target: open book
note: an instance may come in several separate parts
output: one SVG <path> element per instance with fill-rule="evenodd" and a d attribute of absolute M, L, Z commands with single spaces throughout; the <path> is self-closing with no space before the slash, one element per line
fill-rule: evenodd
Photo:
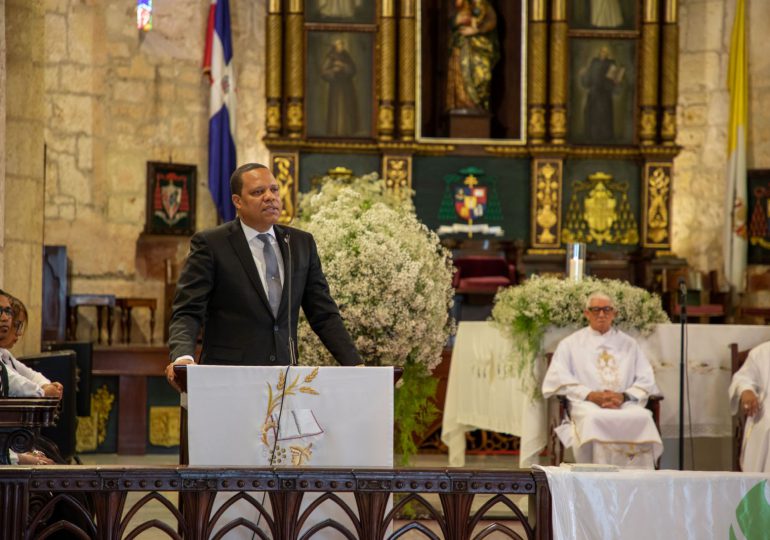
<path fill-rule="evenodd" d="M 625 68 L 616 64 L 612 64 L 607 71 L 606 77 L 612 81 L 616 84 L 622 83 L 624 76 L 625 72 Z"/>

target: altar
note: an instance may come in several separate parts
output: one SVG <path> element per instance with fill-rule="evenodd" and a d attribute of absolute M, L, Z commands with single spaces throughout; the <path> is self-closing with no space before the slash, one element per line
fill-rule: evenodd
<path fill-rule="evenodd" d="M 449 466 L 460 467 L 465 463 L 465 432 L 482 429 L 510 434 L 520 438 L 519 466 L 525 468 L 538 462 L 538 456 L 546 446 L 547 435 L 546 401 L 534 394 L 545 371 L 545 360 L 541 357 L 535 367 L 536 385 L 517 375 L 511 355 L 517 354 L 515 344 L 490 322 L 461 322 L 458 327 L 450 368 L 442 428 L 442 440 L 449 448 Z M 690 409 L 685 408 L 685 419 L 691 418 L 691 425 L 685 425 L 685 435 L 695 437 L 730 437 L 733 433 L 727 393 L 730 380 L 730 343 L 737 343 L 740 349 L 750 348 L 770 339 L 770 328 L 763 326 L 690 324 L 687 328 L 687 367 L 689 379 Z M 661 406 L 661 434 L 664 439 L 676 437 L 678 432 L 680 326 L 676 324 L 659 324 L 648 337 L 635 336 L 653 366 L 657 383 L 664 397 Z M 547 331 L 544 341 L 545 352 L 553 352 L 561 339 L 573 332 L 576 328 L 561 328 Z"/>

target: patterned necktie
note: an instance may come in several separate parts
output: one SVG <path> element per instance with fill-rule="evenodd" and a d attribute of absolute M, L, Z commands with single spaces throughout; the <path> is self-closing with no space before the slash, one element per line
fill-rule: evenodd
<path fill-rule="evenodd" d="M 258 234 L 257 237 L 263 244 L 263 255 L 266 267 L 266 273 L 265 278 L 267 285 L 268 300 L 274 315 L 277 316 L 281 298 L 282 288 L 277 258 L 274 250 L 270 242 L 270 235 L 266 234 Z"/>

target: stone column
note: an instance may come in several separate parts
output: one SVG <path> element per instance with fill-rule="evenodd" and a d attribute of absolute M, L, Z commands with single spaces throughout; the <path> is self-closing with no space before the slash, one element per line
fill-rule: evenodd
<path fill-rule="evenodd" d="M 547 41 L 546 0 L 530 0 L 527 67 L 527 87 L 528 117 L 527 134 L 530 143 L 539 144 L 544 143 L 546 132 L 546 121 L 545 117 L 546 105 L 547 55 Z"/>
<path fill-rule="evenodd" d="M 286 18 L 286 48 L 285 61 L 286 83 L 287 119 L 288 137 L 293 138 L 299 138 L 303 135 L 304 121 L 304 68 L 303 45 L 304 36 L 303 31 L 304 19 L 303 0 L 288 0 L 288 12 Z"/>
<path fill-rule="evenodd" d="M 665 0 L 662 30 L 663 34 L 662 45 L 663 54 L 662 61 L 662 72 L 661 99 L 662 117 L 660 131 L 662 143 L 674 146 L 677 132 L 676 123 L 676 110 L 678 87 L 678 65 L 679 47 L 678 10 L 677 0 Z"/>
<path fill-rule="evenodd" d="M 413 140 L 415 136 L 415 70 L 416 66 L 415 19 L 415 0 L 401 0 L 401 7 L 399 21 L 399 124 L 401 139 L 409 141 Z"/>
<path fill-rule="evenodd" d="M 265 85 L 266 101 L 266 131 L 267 137 L 274 137 L 279 136 L 282 128 L 281 108 L 282 86 L 282 71 L 281 60 L 283 53 L 282 41 L 283 39 L 281 5 L 281 0 L 269 0 L 266 27 L 266 81 Z"/>
<path fill-rule="evenodd" d="M 5 10 L 0 8 L 0 141 L 7 141 L 5 128 L 6 118 L 6 103 L 5 99 L 6 91 L 6 48 L 5 25 Z M 5 221 L 5 217 L 7 213 L 5 206 L 5 177 L 6 169 L 5 165 L 6 157 L 6 148 L 4 142 L 0 146 L 0 284 L 4 283 L 4 279 Z"/>
<path fill-rule="evenodd" d="M 394 122 L 395 83 L 396 75 L 396 51 L 397 47 L 396 36 L 395 0 L 383 0 L 379 34 L 380 58 L 380 82 L 377 127 L 378 137 L 383 141 L 393 140 Z"/>
<path fill-rule="evenodd" d="M 3 253 L 3 288 L 23 300 L 30 311 L 30 318 L 24 340 L 19 343 L 19 355 L 40 350 L 40 315 L 42 291 L 42 259 L 44 191 L 44 78 L 45 40 L 45 9 L 43 0 L 7 0 L 5 6 L 6 26 L 15 30 L 6 34 L 6 84 L 4 88 L 6 101 L 5 176 L 5 201 L 3 211 L 5 243 Z"/>
<path fill-rule="evenodd" d="M 658 5 L 658 0 L 644 0 L 642 23 L 640 70 L 641 84 L 639 106 L 639 121 L 638 130 L 639 140 L 642 145 L 651 145 L 656 143 L 657 128 L 659 69 L 659 53 L 660 35 Z"/>
<path fill-rule="evenodd" d="M 551 23 L 550 76 L 549 98 L 550 112 L 549 125 L 551 142 L 555 144 L 562 144 L 566 143 L 567 123 L 567 114 L 566 107 L 568 76 L 567 50 L 568 44 L 568 30 L 566 0 L 552 0 Z"/>

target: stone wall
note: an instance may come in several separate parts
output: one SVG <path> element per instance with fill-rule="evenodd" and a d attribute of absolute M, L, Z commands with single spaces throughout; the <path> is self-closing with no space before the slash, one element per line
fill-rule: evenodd
<path fill-rule="evenodd" d="M 201 70 L 209 3 L 205 0 L 185 0 L 155 3 L 154 30 L 144 34 L 135 29 L 135 5 L 118 0 L 100 1 L 61 0 L 45 4 L 45 90 L 47 159 L 45 205 L 45 243 L 67 245 L 71 276 L 70 289 L 73 293 L 99 293 L 156 298 L 160 309 L 155 334 L 156 341 L 162 337 L 164 258 L 181 263 L 189 246 L 187 237 L 152 237 L 144 235 L 147 161 L 167 161 L 196 165 L 198 173 L 196 227 L 200 229 L 215 225 L 217 218 L 207 187 L 208 83 Z M 231 1 L 236 72 L 239 99 L 236 137 L 240 160 L 266 159 L 267 153 L 261 142 L 263 121 L 263 44 L 264 9 L 261 2 Z M 137 309 L 132 340 L 140 342 L 148 340 L 147 313 Z M 82 338 L 96 335 L 87 309 L 79 330 Z"/>
<path fill-rule="evenodd" d="M 5 0 L 6 67 L 5 94 L 5 176 L 3 213 L 4 225 L 3 269 L 1 283 L 3 288 L 24 300 L 33 315 L 28 323 L 27 336 L 14 351 L 22 354 L 39 350 L 40 320 L 41 291 L 42 275 L 41 247 L 43 236 L 44 142 L 43 134 L 45 118 L 43 66 L 45 51 L 42 39 L 44 2 L 40 0 Z"/>
<path fill-rule="evenodd" d="M 688 259 L 690 265 L 700 270 L 718 269 L 723 275 L 723 251 L 726 214 L 726 155 L 729 96 L 727 85 L 730 37 L 735 7 L 733 0 L 682 0 L 680 6 L 680 58 L 678 122 L 679 126 L 678 142 L 684 149 L 675 162 L 673 220 L 673 249 L 679 255 Z M 747 0 L 747 25 L 749 56 L 749 120 L 747 160 L 749 168 L 770 168 L 770 57 L 766 43 L 767 23 L 770 19 L 770 3 L 765 0 Z"/>
<path fill-rule="evenodd" d="M 0 11 L 0 141 L 6 141 L 6 99 L 5 95 L 6 81 L 6 48 L 5 25 L 5 8 Z M 0 284 L 4 283 L 4 278 L 5 210 L 5 162 L 6 154 L 4 146 L 0 150 Z"/>

